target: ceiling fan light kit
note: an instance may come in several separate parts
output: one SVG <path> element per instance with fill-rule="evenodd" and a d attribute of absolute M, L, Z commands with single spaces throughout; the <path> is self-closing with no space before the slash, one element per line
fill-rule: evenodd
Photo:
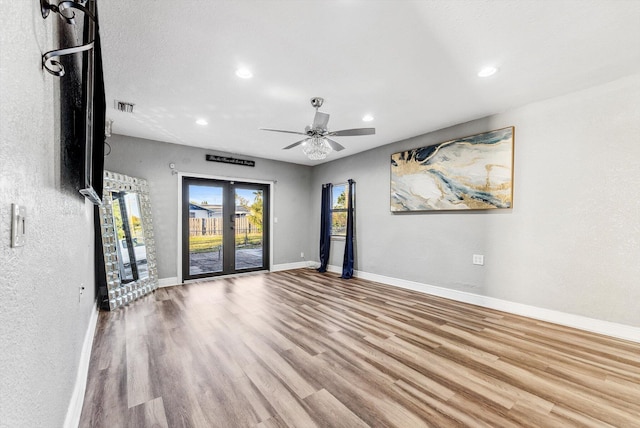
<path fill-rule="evenodd" d="M 302 150 L 305 155 L 311 160 L 320 160 L 325 159 L 332 149 L 324 138 L 313 137 L 302 144 Z"/>
<path fill-rule="evenodd" d="M 340 136 L 350 136 L 371 135 L 375 135 L 375 128 L 365 128 L 349 129 L 329 132 L 327 126 L 330 115 L 319 111 L 318 110 L 323 105 L 324 99 L 320 97 L 314 97 L 310 100 L 312 107 L 316 108 L 316 113 L 314 118 L 313 125 L 305 127 L 305 132 L 292 131 L 273 129 L 261 128 L 261 130 L 276 132 L 304 135 L 305 138 L 290 145 L 283 148 L 285 150 L 301 145 L 304 154 L 311 160 L 320 160 L 325 159 L 332 150 L 340 151 L 345 148 L 337 142 L 327 137 Z"/>

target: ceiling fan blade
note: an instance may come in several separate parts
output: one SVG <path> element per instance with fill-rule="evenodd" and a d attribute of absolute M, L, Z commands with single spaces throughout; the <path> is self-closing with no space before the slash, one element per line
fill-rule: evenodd
<path fill-rule="evenodd" d="M 336 151 L 340 151 L 345 149 L 345 147 L 344 147 L 335 141 L 325 137 L 324 138 L 332 149 Z"/>
<path fill-rule="evenodd" d="M 303 143 L 309 139 L 307 138 L 306 138 L 285 147 L 284 146 L 283 150 L 287 150 L 297 146 Z"/>
<path fill-rule="evenodd" d="M 330 132 L 326 135 L 331 136 L 352 136 L 371 135 L 375 135 L 375 128 L 358 128 L 356 129 L 349 129 Z"/>
<path fill-rule="evenodd" d="M 261 130 L 276 132 L 286 133 L 302 135 L 307 135 L 306 133 L 294 131 L 280 130 L 275 129 L 259 128 Z"/>
<path fill-rule="evenodd" d="M 327 129 L 327 125 L 329 120 L 330 115 L 322 112 L 316 111 L 312 127 L 312 129 Z"/>

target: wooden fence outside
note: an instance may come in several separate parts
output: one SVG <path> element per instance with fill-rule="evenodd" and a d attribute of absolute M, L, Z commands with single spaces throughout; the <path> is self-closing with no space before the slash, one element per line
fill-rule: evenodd
<path fill-rule="evenodd" d="M 189 218 L 189 236 L 207 236 L 222 235 L 223 225 L 223 218 Z M 247 217 L 237 217 L 235 220 L 235 233 L 238 235 L 249 233 L 257 233 L 261 231 L 261 228 L 250 223 Z"/>

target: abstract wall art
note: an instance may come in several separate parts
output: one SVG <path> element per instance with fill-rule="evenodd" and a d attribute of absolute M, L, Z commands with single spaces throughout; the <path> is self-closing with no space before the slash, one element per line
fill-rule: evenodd
<path fill-rule="evenodd" d="M 391 156 L 391 212 L 447 210 L 476 210 L 506 208 L 512 208 L 514 127 L 505 128 L 437 144 L 396 153 Z"/>

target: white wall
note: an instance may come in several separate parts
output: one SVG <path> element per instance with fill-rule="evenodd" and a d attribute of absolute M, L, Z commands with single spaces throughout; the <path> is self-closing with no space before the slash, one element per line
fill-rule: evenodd
<path fill-rule="evenodd" d="M 273 225 L 273 252 L 271 258 L 274 265 L 301 262 L 300 253 L 311 254 L 309 232 L 313 227 L 310 223 L 311 195 L 309 191 L 310 185 L 311 167 L 232 154 L 118 135 L 114 135 L 108 141 L 112 148 L 111 154 L 105 158 L 105 169 L 145 179 L 149 182 L 156 247 L 158 270 L 160 279 L 180 277 L 177 264 L 178 246 L 178 197 L 179 175 L 173 175 L 168 165 L 174 162 L 179 173 L 237 178 L 238 179 L 276 181 L 272 196 L 274 203 L 272 217 L 277 217 L 278 223 Z M 250 167 L 206 161 L 205 154 L 214 154 L 256 160 L 256 167 Z"/>
<path fill-rule="evenodd" d="M 365 272 L 448 288 L 627 325 L 640 326 L 640 286 L 640 199 L 636 196 L 640 175 L 640 74 L 593 88 L 532 104 L 500 114 L 413 138 L 315 167 L 313 171 L 312 191 L 319 195 L 322 182 L 342 182 L 351 177 L 357 182 L 356 269 Z M 443 212 L 391 214 L 389 206 L 390 154 L 400 151 L 513 125 L 515 126 L 514 209 L 476 212 Z M 344 244 L 333 240 L 331 264 L 341 266 Z M 314 230 L 311 236 L 319 236 L 319 197 L 313 198 Z M 485 266 L 472 265 L 472 254 L 485 254 Z"/>
<path fill-rule="evenodd" d="M 52 48 L 52 16 L 46 21 L 41 18 L 39 1 L 8 2 L 3 0 L 0 23 L 0 154 L 0 427 L 59 427 L 63 425 L 75 383 L 83 340 L 95 307 L 93 263 L 93 209 L 80 195 L 60 190 L 60 145 L 56 137 L 54 77 L 41 70 L 40 59 L 43 52 Z M 24 204 L 27 209 L 27 244 L 20 248 L 10 248 L 10 203 Z M 79 288 L 83 284 L 86 288 L 83 298 L 79 299 Z"/>

